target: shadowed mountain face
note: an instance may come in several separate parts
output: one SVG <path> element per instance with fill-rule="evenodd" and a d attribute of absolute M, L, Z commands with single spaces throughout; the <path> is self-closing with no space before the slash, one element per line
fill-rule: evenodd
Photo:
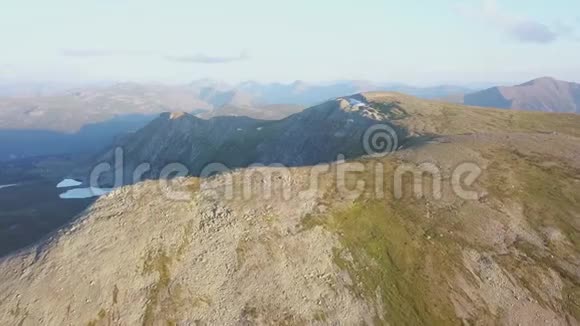
<path fill-rule="evenodd" d="M 545 77 L 530 81 L 520 85 L 509 87 L 496 87 L 470 94 L 465 95 L 464 100 L 464 104 L 478 106 L 535 111 L 552 112 L 580 113 L 580 84 L 556 80 L 552 78 Z"/>
<path fill-rule="evenodd" d="M 20 129 L 0 129 L 0 160 L 4 160 L 46 155 L 92 153 L 96 152 L 111 144 L 116 137 L 123 134 L 136 131 L 144 126 L 156 117 L 156 115 L 149 115 L 133 114 L 114 117 L 106 121 L 84 125 L 78 131 L 71 133 L 50 130 Z"/>
<path fill-rule="evenodd" d="M 103 153 L 92 159 L 86 166 L 75 173 L 74 177 L 87 180 L 91 169 L 97 163 L 107 162 L 113 166 L 119 150 L 123 152 L 124 184 L 132 183 L 131 178 L 136 168 L 143 163 L 150 163 L 150 170 L 145 176 L 156 179 L 166 165 L 176 163 L 185 165 L 190 175 L 199 175 L 208 164 L 215 163 L 224 164 L 228 169 L 248 166 L 252 164 L 282 164 L 286 166 L 300 166 L 335 161 L 340 153 L 347 158 L 357 157 L 364 154 L 362 141 L 364 132 L 372 126 L 381 123 L 386 124 L 392 108 L 376 109 L 360 95 L 355 95 L 330 101 L 277 121 L 269 121 L 257 120 L 245 117 L 218 117 L 205 120 L 186 113 L 165 113 L 137 132 L 127 136 Z M 398 137 L 402 143 L 406 136 L 405 130 L 397 128 Z M 111 182 L 112 174 L 105 177 L 106 183 Z"/>

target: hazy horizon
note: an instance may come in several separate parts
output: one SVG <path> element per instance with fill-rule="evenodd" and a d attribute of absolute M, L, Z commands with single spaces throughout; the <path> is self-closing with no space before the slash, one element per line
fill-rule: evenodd
<path fill-rule="evenodd" d="M 170 4 L 152 1 L 105 1 L 80 3 L 66 0 L 47 3 L 7 1 L 0 15 L 0 36 L 4 40 L 0 72 L 0 79 L 20 81 L 36 80 L 69 82 L 120 81 L 182 83 L 207 77 L 232 83 L 250 80 L 265 82 L 364 80 L 401 83 L 420 86 L 447 84 L 497 83 L 513 84 L 544 76 L 573 81 L 580 81 L 580 64 L 577 59 L 580 48 L 580 3 L 572 0 L 561 0 L 546 6 L 544 1 L 488 0 L 457 1 L 446 0 L 435 3 L 380 1 L 372 0 L 356 4 L 333 3 L 330 11 L 327 4 L 302 1 L 274 3 L 262 0 L 229 3 L 225 1 L 209 2 L 174 1 Z"/>
<path fill-rule="evenodd" d="M 580 80 L 567 80 L 555 76 L 539 75 L 526 79 L 513 80 L 467 81 L 458 80 L 450 81 L 444 80 L 440 81 L 424 82 L 418 82 L 414 83 L 395 80 L 373 80 L 351 79 L 315 80 L 252 80 L 228 81 L 216 78 L 206 77 L 180 81 L 171 81 L 148 79 L 132 79 L 72 80 L 44 79 L 10 78 L 4 78 L 0 75 L 0 85 L 9 86 L 28 86 L 32 85 L 43 86 L 53 86 L 65 89 L 72 89 L 82 87 L 107 87 L 119 84 L 132 84 L 151 85 L 180 86 L 202 81 L 206 81 L 233 87 L 239 86 L 245 83 L 257 83 L 261 85 L 290 85 L 294 83 L 303 83 L 314 86 L 321 86 L 338 84 L 343 83 L 368 83 L 388 87 L 414 87 L 419 88 L 442 87 L 446 86 L 459 87 L 475 90 L 500 86 L 515 86 L 536 79 L 546 77 L 562 80 L 569 82 L 579 83 Z"/>

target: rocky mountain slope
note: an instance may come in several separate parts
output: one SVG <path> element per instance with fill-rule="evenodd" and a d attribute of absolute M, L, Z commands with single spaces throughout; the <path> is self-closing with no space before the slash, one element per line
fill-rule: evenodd
<path fill-rule="evenodd" d="M 152 180 L 114 190 L 99 200 L 71 224 L 38 245 L 0 260 L 0 324 L 13 325 L 118 325 L 205 324 L 238 325 L 258 324 L 481 325 L 578 325 L 580 321 L 580 147 L 580 116 L 574 115 L 467 108 L 459 105 L 431 102 L 391 93 L 366 93 L 358 98 L 379 113 L 375 122 L 389 122 L 406 133 L 404 147 L 386 158 L 368 157 L 313 167 L 241 169 L 205 179 L 181 178 L 166 184 Z M 306 126 L 321 115 L 338 124 L 338 117 L 352 119 L 352 103 L 341 108 L 341 100 L 307 110 L 302 119 Z M 155 121 L 160 124 L 195 125 L 203 130 L 205 123 L 188 116 L 167 115 Z M 473 181 L 454 173 L 465 162 L 481 168 L 481 174 Z M 398 179 L 401 167 L 423 175 L 423 182 L 408 176 Z M 167 197 L 167 186 L 182 195 Z M 437 168 L 425 174 L 425 162 Z M 424 184 L 424 193 L 417 193 L 417 184 Z M 278 122 L 285 125 L 299 114 Z M 264 157 L 249 151 L 249 157 Z M 313 132 L 309 141 L 317 141 Z"/>
<path fill-rule="evenodd" d="M 470 105 L 511 109 L 552 112 L 580 113 L 580 84 L 562 81 L 547 77 L 530 81 L 520 85 L 509 87 L 496 87 L 478 92 L 465 95 L 463 103 Z"/>
<path fill-rule="evenodd" d="M 132 182 L 126 178 L 131 178 L 136 167 L 143 163 L 148 163 L 150 167 L 147 177 L 158 178 L 160 173 L 168 164 L 177 163 L 186 166 L 190 175 L 200 175 L 205 166 L 214 163 L 220 163 L 230 169 L 248 166 L 252 164 L 281 164 L 287 166 L 313 165 L 322 162 L 335 161 L 340 153 L 348 158 L 362 155 L 364 151 L 360 145 L 365 131 L 374 124 L 382 121 L 386 124 L 390 114 L 399 114 L 389 108 L 377 109 L 367 103 L 360 94 L 329 101 L 278 121 L 263 121 L 240 117 L 218 117 L 205 120 L 186 113 L 165 113 L 145 127 L 137 132 L 126 137 L 96 157 L 90 159 L 88 163 L 71 176 L 83 180 L 88 180 L 93 167 L 98 163 L 107 163 L 113 166 L 120 150 L 123 154 L 125 184 Z M 105 178 L 108 182 L 116 172 L 112 169 Z M 397 128 L 402 140 L 405 136 L 405 131 Z"/>

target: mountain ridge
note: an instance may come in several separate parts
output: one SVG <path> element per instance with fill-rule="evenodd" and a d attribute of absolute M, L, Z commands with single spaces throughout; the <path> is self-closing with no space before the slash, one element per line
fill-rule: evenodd
<path fill-rule="evenodd" d="M 199 175 L 207 164 L 218 162 L 230 168 L 244 167 L 254 163 L 265 164 L 281 164 L 289 166 L 309 165 L 336 160 L 338 152 L 352 158 L 362 154 L 361 141 L 364 131 L 373 125 L 388 120 L 386 115 L 362 103 L 353 105 L 343 97 L 307 109 L 280 120 L 269 121 L 252 119 L 245 117 L 216 117 L 205 120 L 186 113 L 180 114 L 178 119 L 171 119 L 172 113 L 163 113 L 148 125 L 92 158 L 87 167 L 74 176 L 87 181 L 88 170 L 97 162 L 106 162 L 113 165 L 117 148 L 123 149 L 127 172 L 123 174 L 130 177 L 130 171 L 143 162 L 151 163 L 151 173 L 156 176 L 167 163 L 179 163 L 187 167 L 190 175 Z M 400 136 L 404 135 L 404 131 L 400 129 Z M 358 97 L 354 95 L 346 98 Z"/>
<path fill-rule="evenodd" d="M 551 112 L 580 113 L 580 84 L 571 82 L 561 81 L 551 77 L 542 77 L 514 86 L 500 86 L 491 88 L 478 92 L 464 95 L 463 103 L 469 105 L 525 110 Z"/>
<path fill-rule="evenodd" d="M 366 154 L 363 145 L 365 132 L 376 125 L 385 126 L 394 132 L 396 148 L 419 145 L 440 134 L 455 134 L 535 130 L 540 133 L 556 132 L 578 136 L 577 117 L 564 115 L 549 120 L 553 123 L 542 121 L 543 113 L 525 112 L 515 114 L 499 109 L 477 110 L 457 105 L 433 101 L 421 100 L 410 96 L 392 92 L 368 92 L 334 99 L 279 120 L 269 121 L 257 120 L 245 117 L 218 117 L 204 120 L 185 113 L 177 120 L 170 120 L 171 113 L 164 113 L 147 126 L 101 152 L 75 171 L 73 177 L 87 181 L 89 173 L 96 163 L 108 163 L 113 167 L 117 149 L 122 149 L 127 171 L 123 175 L 129 179 L 133 170 L 143 162 L 151 163 L 150 177 L 157 178 L 163 167 L 170 163 L 178 163 L 186 167 L 190 175 L 199 176 L 207 164 L 220 163 L 230 169 L 244 167 L 254 164 L 281 164 L 287 166 L 300 166 L 335 161 L 339 152 L 346 158 L 355 158 Z M 112 175 L 108 174 L 105 184 L 110 184 Z M 124 184 L 133 183 L 125 178 Z"/>

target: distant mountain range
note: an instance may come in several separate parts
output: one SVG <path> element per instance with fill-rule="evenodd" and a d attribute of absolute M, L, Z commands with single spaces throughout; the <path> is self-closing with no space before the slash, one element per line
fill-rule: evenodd
<path fill-rule="evenodd" d="M 515 86 L 503 86 L 495 87 L 473 93 L 467 94 L 463 97 L 463 103 L 469 105 L 510 109 L 551 112 L 580 113 L 580 84 L 558 80 L 548 77 L 543 77 Z"/>
<path fill-rule="evenodd" d="M 107 86 L 84 87 L 65 91 L 41 92 L 36 96 L 28 92 L 17 93 L 24 96 L 8 96 L 0 97 L 0 129 L 24 129 L 47 130 L 62 132 L 76 132 L 88 124 L 100 123 L 119 116 L 133 114 L 149 115 L 169 111 L 181 111 L 204 116 L 235 115 L 245 115 L 258 119 L 270 118 L 277 119 L 299 111 L 305 107 L 315 105 L 336 97 L 368 91 L 395 91 L 423 98 L 437 98 L 459 93 L 464 93 L 470 90 L 456 86 L 442 86 L 423 88 L 407 86 L 399 84 L 374 83 L 362 81 L 345 81 L 323 84 L 311 84 L 299 81 L 290 84 L 246 82 L 235 85 L 231 85 L 211 80 L 199 80 L 186 85 L 176 85 L 121 83 Z M 283 114 L 271 112 L 282 108 Z M 0 89 L 6 90 L 7 85 L 0 85 Z M 4 94 L 14 94 L 7 91 Z"/>
<path fill-rule="evenodd" d="M 52 154 L 85 152 L 94 153 L 109 145 L 120 135 L 139 130 L 161 113 L 168 111 L 180 111 L 205 119 L 222 116 L 244 116 L 260 120 L 279 120 L 312 106 L 337 97 L 371 91 L 392 91 L 427 99 L 438 99 L 478 106 L 553 112 L 580 113 L 580 85 L 548 78 L 540 78 L 521 85 L 510 87 L 497 87 L 475 92 L 471 89 L 457 86 L 414 87 L 400 84 L 359 81 L 341 81 L 319 84 L 297 81 L 289 84 L 248 82 L 232 85 L 208 79 L 199 80 L 183 85 L 174 85 L 123 83 L 106 86 L 87 86 L 65 91 L 60 85 L 49 92 L 40 92 L 41 96 L 33 96 L 26 92 L 11 96 L 0 97 L 0 160 Z M 0 88 L 6 90 L 6 85 L 2 84 Z"/>
<path fill-rule="evenodd" d="M 110 83 L 101 82 L 83 83 L 63 82 L 19 81 L 3 79 L 0 75 L 0 97 L 16 97 L 20 98 L 46 96 L 61 95 L 66 93 L 74 88 L 102 87 Z"/>
<path fill-rule="evenodd" d="M 278 120 L 300 111 L 307 107 L 344 95 L 376 90 L 393 90 L 428 98 L 441 97 L 468 90 L 460 87 L 450 86 L 419 88 L 397 84 L 375 83 L 360 81 L 344 81 L 322 84 L 312 84 L 299 81 L 290 84 L 246 82 L 235 85 L 204 79 L 184 85 L 174 85 L 123 83 L 106 86 L 88 86 L 64 91 L 60 85 L 49 92 L 33 90 L 48 89 L 49 85 L 39 84 L 9 87 L 4 84 L 0 85 L 0 94 L 11 95 L 0 98 L 0 160 L 61 153 L 72 153 L 83 151 L 94 152 L 112 143 L 115 137 L 127 132 L 135 131 L 144 126 L 163 111 L 181 111 L 204 118 L 223 116 L 246 116 L 257 119 Z"/>
<path fill-rule="evenodd" d="M 111 86 L 81 89 L 68 91 L 57 95 L 25 97 L 0 97 L 0 159 L 10 159 L 40 155 L 67 153 L 76 153 L 82 151 L 95 151 L 110 143 L 118 135 L 141 128 L 161 112 L 176 108 L 183 110 L 209 109 L 208 105 L 181 89 L 167 86 L 157 85 L 119 84 Z"/>

